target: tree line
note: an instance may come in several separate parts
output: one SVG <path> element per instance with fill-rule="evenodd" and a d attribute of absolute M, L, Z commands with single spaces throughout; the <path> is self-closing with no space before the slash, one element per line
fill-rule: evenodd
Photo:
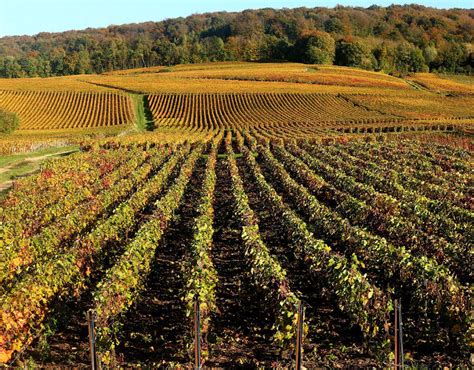
<path fill-rule="evenodd" d="M 474 30 L 474 10 L 464 9 L 443 10 L 414 5 L 394 5 L 387 7 L 356 8 L 339 6 L 332 8 L 259 9 L 233 13 L 219 12 L 193 15 L 186 18 L 178 18 L 162 21 L 56 33 L 43 33 L 33 36 L 16 36 L 0 38 L 0 76 L 9 78 L 28 77 L 41 77 L 108 72 L 116 70 L 145 67 L 219 61 L 293 61 L 311 64 L 331 64 L 350 66 L 396 74 L 425 71 L 472 74 L 474 65 L 473 42 Z"/>

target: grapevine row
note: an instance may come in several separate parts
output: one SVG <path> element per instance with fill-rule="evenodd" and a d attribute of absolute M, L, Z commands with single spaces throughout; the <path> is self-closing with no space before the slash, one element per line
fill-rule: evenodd
<path fill-rule="evenodd" d="M 403 152 L 396 155 L 394 150 L 388 153 L 382 152 L 378 147 L 370 146 L 371 156 L 361 150 L 355 150 L 351 147 L 346 149 L 354 156 L 368 162 L 368 164 L 374 168 L 381 168 L 387 171 L 405 186 L 414 191 L 418 191 L 425 196 L 443 202 L 447 201 L 452 202 L 448 207 L 469 207 L 466 193 L 470 191 L 472 194 L 472 185 L 469 185 L 469 177 L 460 173 L 451 173 L 443 171 L 439 165 L 435 165 L 417 155 L 410 157 Z M 373 161 L 374 155 L 377 155 L 377 166 Z M 456 213 L 461 213 L 464 211 L 460 210 Z"/>
<path fill-rule="evenodd" d="M 242 238 L 244 245 L 245 255 L 250 266 L 252 278 L 257 288 L 262 290 L 264 294 L 268 296 L 271 307 L 274 307 L 275 314 L 274 333 L 274 339 L 276 343 L 283 347 L 288 347 L 293 344 L 296 331 L 294 330 L 297 318 L 297 312 L 298 298 L 290 289 L 288 280 L 286 276 L 286 272 L 276 259 L 271 255 L 268 248 L 260 237 L 258 223 L 251 207 L 241 179 L 230 141 L 232 138 L 230 131 L 226 139 L 226 151 L 230 173 L 232 188 L 232 192 L 234 199 L 234 208 L 242 226 Z"/>
<path fill-rule="evenodd" d="M 302 143 L 302 147 L 308 150 L 309 153 L 322 159 L 333 166 L 344 171 L 349 175 L 353 176 L 357 181 L 369 183 L 375 187 L 378 191 L 387 193 L 397 199 L 403 207 L 404 215 L 409 217 L 418 227 L 427 232 L 435 233 L 440 236 L 446 238 L 451 244 L 458 244 L 461 248 L 463 243 L 468 243 L 467 238 L 468 234 L 466 225 L 456 223 L 450 216 L 449 209 L 441 213 L 442 209 L 435 213 L 430 211 L 430 207 L 436 208 L 437 204 L 424 197 L 420 196 L 416 193 L 406 189 L 399 184 L 394 182 L 381 172 L 376 172 L 366 169 L 362 163 L 356 165 L 345 156 L 342 150 L 333 147 L 339 155 L 329 154 L 333 149 L 322 150 L 314 146 Z M 341 157 L 347 159 L 342 161 Z"/>
<path fill-rule="evenodd" d="M 370 284 L 355 264 L 351 263 L 342 255 L 335 252 L 323 241 L 315 238 L 313 234 L 308 230 L 308 226 L 284 203 L 282 198 L 266 180 L 251 152 L 245 146 L 240 146 L 239 150 L 243 153 L 247 165 L 263 199 L 268 205 L 275 217 L 281 221 L 283 227 L 281 231 L 287 233 L 292 243 L 292 251 L 304 261 L 311 274 L 322 281 L 326 281 L 334 293 L 339 309 L 350 317 L 351 321 L 359 326 L 364 334 L 370 338 L 378 338 L 391 309 L 389 301 L 385 294 L 376 287 Z"/>
<path fill-rule="evenodd" d="M 308 155 L 305 151 L 294 145 L 288 145 L 289 150 L 300 158 L 294 157 L 280 147 L 275 148 L 279 158 L 297 179 L 303 182 L 305 186 L 325 202 L 329 204 L 334 204 L 335 210 L 341 213 L 352 223 L 360 227 L 369 227 L 399 246 L 408 246 L 412 253 L 435 257 L 440 264 L 445 262 L 459 277 L 466 271 L 462 253 L 457 246 L 450 243 L 441 238 L 434 238 L 416 227 L 409 218 L 400 217 L 400 206 L 397 200 L 385 194 L 377 192 L 369 185 L 356 182 L 351 178 L 320 161 L 316 158 Z M 315 174 L 313 170 L 324 178 L 324 179 Z"/>
<path fill-rule="evenodd" d="M 63 171 L 67 175 L 63 177 L 61 172 L 54 178 L 54 182 L 43 182 L 48 186 L 38 186 L 41 190 L 41 194 L 36 190 L 32 192 L 23 192 L 16 190 L 14 195 L 6 201 L 10 204 L 15 201 L 15 206 L 6 208 L 0 217 L 2 223 L 8 224 L 1 234 L 5 234 L 7 230 L 18 237 L 31 237 L 38 229 L 67 215 L 79 204 L 113 185 L 122 178 L 131 174 L 141 163 L 133 158 L 145 160 L 143 151 L 121 151 L 113 155 L 98 154 L 97 158 L 103 158 L 97 163 L 92 163 L 84 155 L 80 172 L 73 171 L 69 172 Z M 57 168 L 49 169 L 44 168 L 42 173 L 38 176 L 38 180 L 49 179 L 56 173 L 61 170 Z M 74 161 L 69 162 L 74 166 Z M 35 181 L 32 185 L 39 183 Z"/>
<path fill-rule="evenodd" d="M 150 107 L 158 125 L 171 126 L 196 127 L 205 129 L 228 128 L 242 128 L 250 125 L 261 126 L 263 121 L 269 127 L 275 124 L 290 124 L 294 122 L 317 122 L 323 126 L 332 122 L 348 120 L 357 120 L 363 122 L 370 122 L 379 119 L 386 119 L 386 116 L 360 108 L 340 96 L 327 94 L 284 94 L 272 93 L 270 94 L 170 94 L 150 95 Z"/>
<path fill-rule="evenodd" d="M 197 216 L 194 221 L 193 232 L 193 239 L 188 251 L 183 274 L 185 281 L 185 291 L 182 293 L 186 308 L 186 313 L 187 317 L 194 318 L 194 300 L 196 296 L 199 300 L 200 304 L 201 326 L 201 333 L 205 337 L 208 331 L 211 312 L 217 312 L 215 288 L 218 280 L 217 273 L 210 256 L 214 232 L 213 226 L 214 220 L 214 193 L 216 185 L 216 174 L 215 170 L 217 158 L 217 152 L 219 144 L 222 140 L 223 132 L 211 141 L 210 146 L 210 150 L 205 171 L 201 194 L 197 208 Z M 203 357 L 206 357 L 207 352 L 203 351 Z"/>
<path fill-rule="evenodd" d="M 178 163 L 189 150 L 189 148 L 182 147 L 175 152 L 161 170 L 126 201 L 116 208 L 113 215 L 96 225 L 95 229 L 85 236 L 80 238 L 75 242 L 74 246 L 63 253 L 36 266 L 36 270 L 18 283 L 7 296 L 2 298 L 1 304 L 4 314 L 0 323 L 0 333 L 5 343 L 17 343 L 10 348 L 13 351 L 30 342 L 34 332 L 42 329 L 37 325 L 46 314 L 49 304 L 54 297 L 61 296 L 73 290 L 77 292 L 81 290 L 95 258 L 111 251 L 105 248 L 111 240 L 118 244 L 125 243 L 128 231 L 136 222 L 139 214 L 152 199 L 162 192 L 172 172 Z"/>
<path fill-rule="evenodd" d="M 114 350 L 116 343 L 116 337 L 118 325 L 118 316 L 127 310 L 138 294 L 144 278 L 149 274 L 153 257 L 159 246 L 162 236 L 180 203 L 187 185 L 194 170 L 194 166 L 202 151 L 202 145 L 193 151 L 181 168 L 179 176 L 164 196 L 156 202 L 152 218 L 140 228 L 132 242 L 125 247 L 125 251 L 117 262 L 106 274 L 103 280 L 99 283 L 93 296 L 94 304 L 94 309 L 97 314 L 97 336 L 99 357 L 103 364 L 108 365 L 114 362 Z"/>
<path fill-rule="evenodd" d="M 462 287 L 443 266 L 438 265 L 434 260 L 426 257 L 416 257 L 404 248 L 393 246 L 384 239 L 352 225 L 348 221 L 318 202 L 316 198 L 309 193 L 307 189 L 291 178 L 283 167 L 273 156 L 268 148 L 260 147 L 260 152 L 266 165 L 275 179 L 283 188 L 287 196 L 294 201 L 298 208 L 308 219 L 315 230 L 336 245 L 347 254 L 355 254 L 363 263 L 364 269 L 373 276 L 395 286 L 396 294 L 401 295 L 402 291 L 409 293 L 413 302 L 421 302 L 427 298 L 440 303 L 433 308 L 434 315 L 443 314 L 462 325 L 466 324 L 466 309 L 467 301 Z"/>
<path fill-rule="evenodd" d="M 79 233 L 90 225 L 101 215 L 105 213 L 149 176 L 154 170 L 160 166 L 165 157 L 164 153 L 160 150 L 154 151 L 149 152 L 149 162 L 133 172 L 129 178 L 124 178 L 109 189 L 100 193 L 89 201 L 80 205 L 71 212 L 68 216 L 56 221 L 55 223 L 41 230 L 40 233 L 31 238 L 21 239 L 11 244 L 7 244 L 7 248 L 3 248 L 2 251 L 6 256 L 0 262 L 1 272 L 0 281 L 4 285 L 12 280 L 15 276 L 22 272 L 32 263 L 36 263 L 52 256 L 60 252 L 64 243 L 74 235 Z"/>

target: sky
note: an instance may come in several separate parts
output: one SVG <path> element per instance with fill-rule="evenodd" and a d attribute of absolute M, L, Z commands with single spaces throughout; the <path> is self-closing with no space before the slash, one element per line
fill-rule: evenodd
<path fill-rule="evenodd" d="M 15 35 L 32 35 L 42 32 L 59 32 L 74 29 L 83 29 L 89 27 L 104 27 L 114 24 L 135 23 L 149 21 L 159 21 L 167 18 L 184 17 L 196 13 L 216 11 L 234 11 L 267 7 L 278 8 L 290 8 L 303 6 L 310 7 L 332 7 L 338 4 L 345 5 L 367 7 L 374 4 L 385 6 L 395 3 L 414 3 L 441 8 L 474 8 L 474 0 L 414 0 L 410 1 L 378 0 L 354 0 L 350 1 L 338 0 L 303 1 L 291 0 L 241 0 L 237 1 L 207 0 L 67 0 L 0 0 L 0 36 Z"/>

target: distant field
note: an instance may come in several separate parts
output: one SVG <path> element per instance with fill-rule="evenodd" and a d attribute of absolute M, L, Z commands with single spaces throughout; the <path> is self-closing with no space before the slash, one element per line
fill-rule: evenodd
<path fill-rule="evenodd" d="M 415 75 L 409 78 L 409 79 L 430 90 L 438 92 L 447 93 L 453 93 L 474 94 L 474 76 L 456 76 L 439 74 L 421 73 L 416 73 Z"/>
<path fill-rule="evenodd" d="M 0 107 L 18 113 L 20 120 L 20 130 L 43 130 L 77 128 L 97 128 L 116 127 L 133 128 L 145 113 L 150 116 L 141 121 L 154 119 L 157 127 L 211 128 L 288 125 L 295 127 L 301 125 L 301 133 L 316 135 L 327 131 L 328 126 L 343 129 L 353 126 L 367 130 L 371 127 L 413 126 L 442 129 L 448 125 L 465 126 L 473 122 L 474 97 L 469 78 L 424 74 L 417 74 L 407 78 L 413 85 L 402 79 L 381 73 L 336 66 L 313 66 L 295 63 L 210 63 L 206 64 L 148 68 L 115 72 L 102 75 L 86 75 L 39 79 L 0 80 Z M 456 92 L 457 96 L 443 96 L 449 92 Z"/>
<path fill-rule="evenodd" d="M 335 85 L 319 84 L 299 83 L 295 81 L 291 82 L 275 81 L 262 81 L 205 78 L 183 77 L 179 74 L 163 73 L 147 73 L 134 75 L 90 76 L 84 77 L 87 81 L 111 88 L 115 88 L 142 94 L 163 93 L 199 93 L 203 92 L 214 93 L 267 93 L 271 92 L 312 93 L 369 93 L 374 90 L 369 87 L 357 87 L 342 84 L 339 86 Z M 397 90 L 387 89 L 389 92 L 393 93 Z"/>
<path fill-rule="evenodd" d="M 82 80 L 81 75 L 77 76 L 52 77 L 48 78 L 30 78 L 8 79 L 0 79 L 0 90 L 19 91 L 64 91 L 69 92 L 73 91 L 88 92 L 100 92 L 107 91 L 108 89 L 84 82 Z"/>
<path fill-rule="evenodd" d="M 213 64 L 183 65 L 168 67 L 159 67 L 115 72 L 99 76 L 85 76 L 83 80 L 109 87 L 115 87 L 143 93 L 266 93 L 369 93 L 377 91 L 383 91 L 391 94 L 403 91 L 410 92 L 411 87 L 406 81 L 382 73 L 366 71 L 354 68 L 331 66 L 315 66 L 293 63 L 217 63 Z"/>
<path fill-rule="evenodd" d="M 340 86 L 395 88 L 409 89 L 409 85 L 404 81 L 386 74 L 345 67 L 304 65 L 299 63 L 212 63 L 214 64 L 180 65 L 167 68 L 161 67 L 114 72 L 108 75 L 139 75 L 158 74 L 162 77 L 168 77 L 202 79 L 240 80 L 245 81 L 264 81 L 313 84 L 320 85 L 333 85 Z"/>
<path fill-rule="evenodd" d="M 0 91 L 0 108 L 17 113 L 20 119 L 22 130 L 40 129 L 58 129 L 119 126 L 133 123 L 134 117 L 131 100 L 127 95 L 110 92 L 82 92 L 48 91 L 44 92 L 38 91 Z"/>
<path fill-rule="evenodd" d="M 157 126 L 186 127 L 198 129 L 240 128 L 263 127 L 277 127 L 284 124 L 312 123 L 323 127 L 329 124 L 349 120 L 356 122 L 372 122 L 392 118 L 391 116 L 357 106 L 343 96 L 316 94 L 267 94 L 171 94 L 149 95 L 149 102 L 150 108 Z"/>
<path fill-rule="evenodd" d="M 213 68 L 186 66 L 179 66 L 171 68 L 167 75 L 173 77 L 200 79 L 212 79 L 252 81 L 264 81 L 328 85 L 362 87 L 371 87 L 409 89 L 409 85 L 400 79 L 381 73 L 359 70 L 352 68 L 328 66 L 316 66 L 297 64 L 284 64 L 280 63 L 256 64 L 249 63 L 247 64 L 230 65 L 222 64 L 217 68 Z"/>

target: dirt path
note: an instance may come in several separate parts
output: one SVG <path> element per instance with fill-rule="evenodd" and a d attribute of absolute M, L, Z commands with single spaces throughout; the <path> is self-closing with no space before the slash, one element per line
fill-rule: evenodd
<path fill-rule="evenodd" d="M 0 184 L 0 194 L 3 190 L 4 191 L 12 187 L 13 183 L 12 179 L 7 181 Z"/>
<path fill-rule="evenodd" d="M 75 150 L 62 151 L 64 152 L 52 153 L 39 156 L 26 158 L 19 161 L 3 167 L 0 167 L 0 175 L 6 173 L 24 163 L 25 164 L 31 163 L 40 162 L 47 159 L 51 157 L 59 156 L 69 154 L 77 151 Z M 0 192 L 4 191 L 12 186 L 14 180 L 8 180 L 0 184 Z M 25 176 L 34 173 L 36 170 L 29 171 L 21 176 Z"/>
<path fill-rule="evenodd" d="M 11 169 L 15 168 L 18 164 L 18 163 L 27 162 L 36 162 L 41 161 L 50 157 L 56 156 L 60 156 L 65 154 L 69 154 L 74 152 L 77 150 L 69 150 L 61 152 L 47 154 L 39 156 L 31 157 L 23 159 L 19 162 L 16 162 L 4 167 L 0 167 L 0 174 L 6 172 Z"/>

